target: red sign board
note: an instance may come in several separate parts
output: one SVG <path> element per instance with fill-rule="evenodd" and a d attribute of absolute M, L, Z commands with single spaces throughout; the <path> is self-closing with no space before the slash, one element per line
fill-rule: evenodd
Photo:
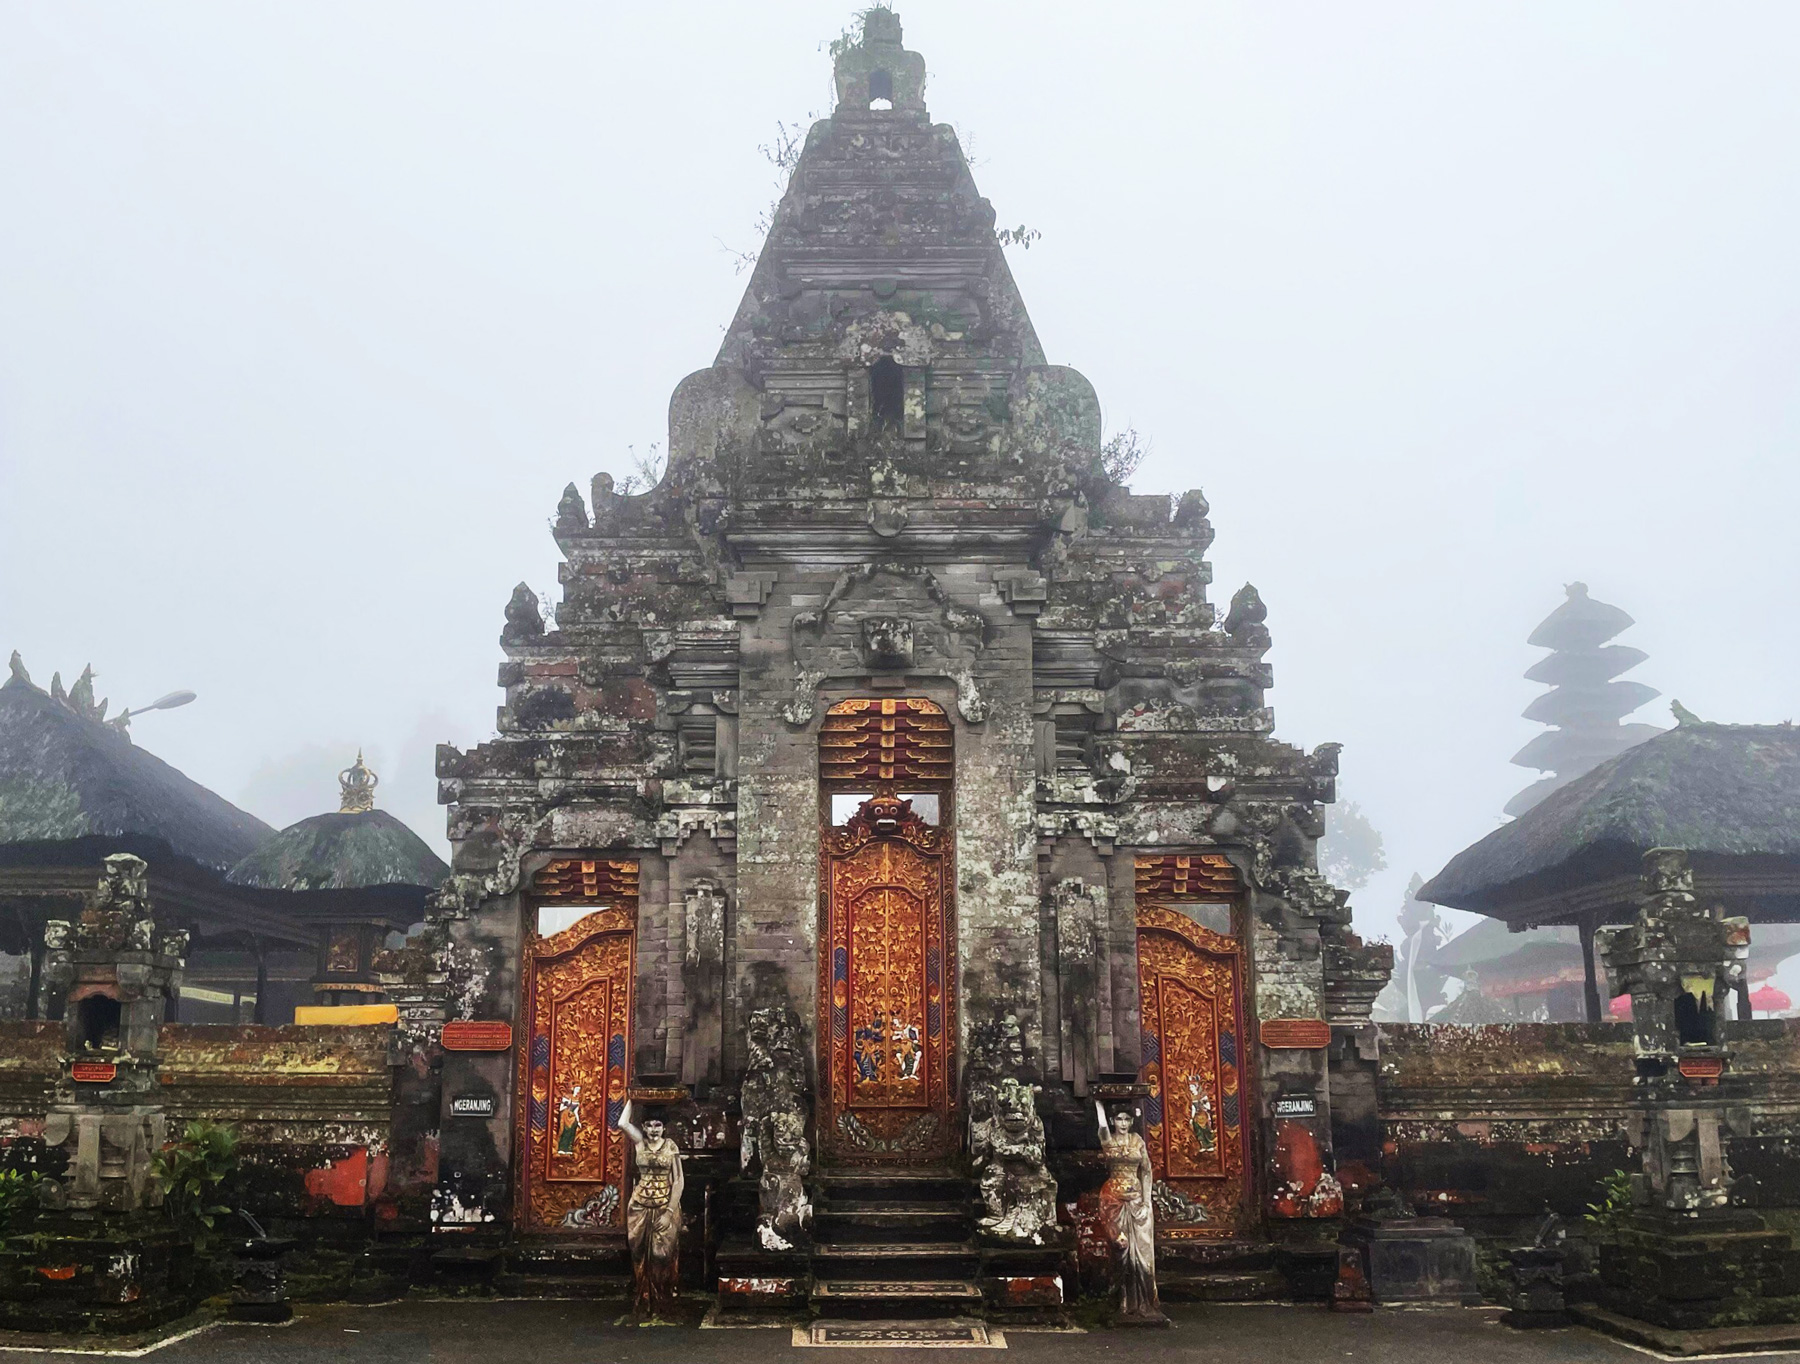
<path fill-rule="evenodd" d="M 78 1061 L 71 1064 L 70 1079 L 80 1083 L 108 1083 L 115 1079 L 117 1072 L 116 1064 L 109 1062 Z"/>
<path fill-rule="evenodd" d="M 444 1023 L 441 1041 L 444 1050 L 468 1052 L 496 1052 L 508 1050 L 512 1046 L 513 1038 L 511 1023 L 497 1020 L 455 1020 Z"/>
<path fill-rule="evenodd" d="M 1716 1057 L 1695 1057 L 1678 1060 L 1678 1072 L 1686 1079 L 1703 1083 L 1716 1083 L 1724 1069 L 1723 1059 Z"/>
<path fill-rule="evenodd" d="M 1325 1020 L 1302 1018 L 1277 1018 L 1261 1021 L 1259 1033 L 1263 1046 L 1273 1049 L 1321 1049 L 1329 1046 L 1331 1039 L 1330 1026 Z"/>

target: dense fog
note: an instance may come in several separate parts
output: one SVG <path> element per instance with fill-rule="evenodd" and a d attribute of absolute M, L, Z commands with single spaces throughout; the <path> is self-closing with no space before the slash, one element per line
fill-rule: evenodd
<path fill-rule="evenodd" d="M 1142 491 L 1206 490 L 1217 532 L 1215 602 L 1252 580 L 1270 606 L 1278 735 L 1296 744 L 1345 743 L 1341 791 L 1383 836 L 1387 866 L 1355 896 L 1364 931 L 1389 936 L 1405 885 L 1496 825 L 1507 800 L 1537 776 L 1507 761 L 1531 736 L 1528 634 L 1576 579 L 1638 621 L 1618 639 L 1650 655 L 1631 675 L 1663 694 L 1632 719 L 1666 725 L 1671 697 L 1708 720 L 1779 722 L 1797 713 L 1800 495 L 1799 7 L 1786 3 L 977 4 L 906 0 L 906 42 L 927 58 L 932 115 L 955 124 L 1002 222 L 1042 234 L 1009 256 L 1047 353 L 1095 382 L 1112 431 L 1134 428 L 1151 448 L 1133 482 Z M 382 777 L 380 802 L 444 849 L 432 745 L 478 742 L 493 726 L 502 605 L 520 579 L 553 601 L 558 557 L 546 527 L 564 483 L 628 468 L 664 439 L 669 391 L 712 359 L 780 176 L 761 149 L 829 108 L 827 42 L 852 18 L 843 3 L 624 5 L 382 3 L 98 5 L 0 5 L 0 654 L 18 648 L 40 685 L 92 663 L 115 709 L 192 687 L 197 703 L 137 721 L 137 741 L 276 826 L 335 805 L 335 774 L 362 747 Z"/>

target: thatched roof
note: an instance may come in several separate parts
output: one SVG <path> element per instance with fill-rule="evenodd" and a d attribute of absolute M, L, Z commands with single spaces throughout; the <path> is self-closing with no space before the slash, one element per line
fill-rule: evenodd
<path fill-rule="evenodd" d="M 407 886 L 434 891 L 450 874 L 450 869 L 408 826 L 383 810 L 321 814 L 304 819 L 274 835 L 230 870 L 227 878 L 237 884 L 289 891 L 356 890 L 379 886 Z"/>
<path fill-rule="evenodd" d="M 1643 852 L 1654 847 L 1680 847 L 1692 852 L 1697 873 L 1737 863 L 1777 869 L 1791 863 L 1795 875 L 1787 893 L 1800 892 L 1800 729 L 1791 724 L 1761 726 L 1712 724 L 1689 720 L 1603 763 L 1457 855 L 1418 893 L 1421 900 L 1506 918 L 1532 905 L 1527 917 L 1539 917 L 1546 899 L 1581 886 L 1636 875 Z"/>
<path fill-rule="evenodd" d="M 85 716 L 19 676 L 0 686 L 0 860 L 40 860 L 59 845 L 82 842 L 90 847 L 111 843 L 153 858 L 164 849 L 204 867 L 222 870 L 237 862 L 273 833 L 269 827 L 138 746 L 117 729 Z"/>

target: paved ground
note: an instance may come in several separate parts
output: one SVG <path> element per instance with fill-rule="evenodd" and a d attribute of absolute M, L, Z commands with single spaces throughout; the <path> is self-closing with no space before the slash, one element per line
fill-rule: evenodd
<path fill-rule="evenodd" d="M 166 1345 L 144 1356 L 158 1364 L 321 1364 L 715 1364 L 833 1364 L 883 1364 L 884 1360 L 920 1364 L 919 1350 L 793 1348 L 788 1330 L 710 1330 L 616 1327 L 617 1307 L 571 1302 L 409 1302 L 371 1307 L 308 1307 L 297 1321 L 282 1327 L 220 1326 Z M 1173 1306 L 1170 1332 L 1112 1331 L 1083 1334 L 1007 1333 L 1007 1353 L 983 1351 L 970 1360 L 1010 1358 L 1034 1364 L 1084 1364 L 1088 1361 L 1268 1361 L 1278 1364 L 1548 1364 L 1641 1364 L 1647 1354 L 1584 1330 L 1520 1333 L 1501 1326 L 1490 1310 L 1381 1311 L 1365 1316 L 1336 1315 L 1316 1306 Z M 46 1353 L 0 1347 L 0 1364 L 45 1360 Z M 1760 1360 L 1800 1362 L 1800 1353 L 1759 1356 Z"/>

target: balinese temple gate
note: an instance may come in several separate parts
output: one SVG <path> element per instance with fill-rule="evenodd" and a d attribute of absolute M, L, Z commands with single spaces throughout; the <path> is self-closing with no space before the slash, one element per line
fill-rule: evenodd
<path fill-rule="evenodd" d="M 565 560 L 553 629 L 523 584 L 506 607 L 498 736 L 470 752 L 438 751 L 456 871 L 436 907 L 449 993 L 437 1223 L 444 1230 L 507 1227 L 513 1235 L 620 1237 L 630 1146 L 618 1125 L 624 1103 L 663 1113 L 688 1156 L 689 1235 L 728 1216 L 705 1171 L 734 1174 L 744 1080 L 794 1068 L 816 1178 L 964 1172 L 974 1083 L 1013 1077 L 1031 1086 L 1064 1205 L 1098 1183 L 1094 1098 L 1133 1109 L 1152 1153 L 1158 1238 L 1249 1238 L 1342 1211 L 1330 1157 L 1329 1025 L 1365 1022 L 1381 964 L 1351 936 L 1345 898 L 1314 867 L 1338 748 L 1305 753 L 1274 740 L 1265 605 L 1246 584 L 1223 615 L 1208 601 L 1210 525 L 1203 495 L 1134 495 L 1109 471 L 1096 392 L 1076 370 L 1047 362 L 954 132 L 926 114 L 923 58 L 904 49 L 897 16 L 878 8 L 836 63 L 836 111 L 813 127 L 718 357 L 674 389 L 666 472 L 656 487 L 627 496 L 606 473 L 563 492 L 554 531 Z"/>

